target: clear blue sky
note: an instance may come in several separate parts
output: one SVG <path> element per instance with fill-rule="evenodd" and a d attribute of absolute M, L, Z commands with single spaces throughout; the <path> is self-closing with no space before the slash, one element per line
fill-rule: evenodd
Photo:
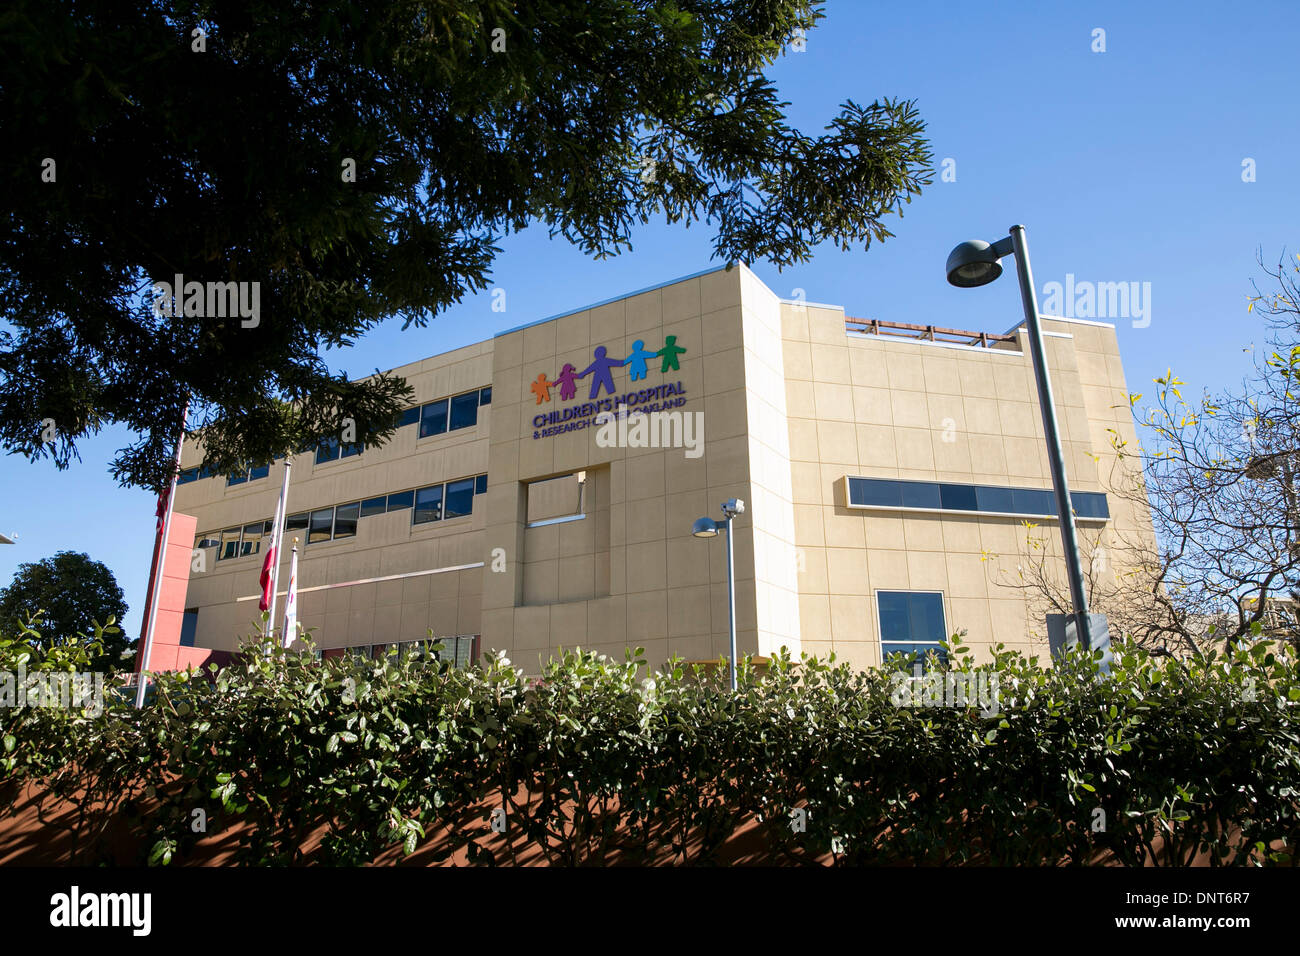
<path fill-rule="evenodd" d="M 1300 38 L 1292 3 L 1264 2 L 1241 8 L 1211 2 L 991 3 L 886 4 L 830 0 L 825 21 L 808 36 L 806 52 L 789 54 L 772 69 L 796 127 L 820 130 L 847 98 L 866 104 L 883 95 L 917 99 L 937 162 L 954 159 L 956 182 L 937 181 L 890 226 L 896 237 L 865 252 L 821 248 L 811 262 L 781 273 L 761 262 L 750 265 L 779 294 L 844 305 L 849 315 L 1002 332 L 1021 317 L 1015 284 L 1007 279 L 977 290 L 956 290 L 943 281 L 945 255 L 962 238 L 999 238 L 1013 222 L 1027 225 L 1037 287 L 1073 274 L 1077 281 L 1151 283 L 1150 325 L 1116 320 L 1130 391 L 1150 392 L 1150 379 L 1172 366 L 1189 385 L 1219 388 L 1240 379 L 1261 329 L 1246 307 L 1258 248 L 1273 263 L 1285 247 L 1299 253 L 1300 125 L 1296 125 L 1295 64 Z M 350 349 L 329 354 L 331 364 L 357 376 L 484 339 L 499 331 L 710 267 L 710 232 L 655 224 L 634 233 L 634 252 L 597 263 L 537 228 L 503 241 L 493 283 L 506 291 L 507 313 L 493 313 L 489 294 L 466 301 L 420 331 L 389 323 Z M 18 534 L 17 546 L 0 546 L 0 585 L 9 582 L 17 565 L 67 549 L 84 551 L 111 567 L 127 595 L 127 634 L 138 634 L 154 531 L 154 501 L 146 491 L 118 489 L 106 464 L 130 436 L 109 429 L 81 446 L 83 462 L 64 472 L 10 456 L 2 464 L 0 531 Z M 1256 182 L 1242 182 L 1242 160 L 1255 159 Z M 1105 29 L 1105 53 L 1092 52 L 1095 28 Z"/>

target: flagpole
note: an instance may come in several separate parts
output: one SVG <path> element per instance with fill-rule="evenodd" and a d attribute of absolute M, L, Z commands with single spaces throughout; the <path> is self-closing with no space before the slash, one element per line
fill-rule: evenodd
<path fill-rule="evenodd" d="M 281 559 L 281 550 L 284 527 L 287 519 L 287 495 L 291 470 L 291 459 L 286 457 L 281 493 L 277 508 L 276 518 L 272 536 L 273 562 L 271 570 L 271 587 L 268 610 L 269 612 L 266 624 L 266 636 L 268 640 L 272 638 L 275 630 L 276 597 Z"/>
<path fill-rule="evenodd" d="M 157 612 L 165 566 L 167 548 L 174 506 L 175 491 L 180 470 L 183 443 L 188 417 L 188 400 L 182 414 L 181 428 L 177 440 L 171 479 L 169 485 L 163 526 L 160 539 L 155 550 L 154 585 L 147 610 L 148 618 L 144 638 L 144 644 L 137 686 L 135 706 L 139 709 L 143 708 L 149 662 L 156 625 Z"/>
<path fill-rule="evenodd" d="M 297 579 L 298 557 L 298 540 L 295 536 L 293 543 L 289 579 L 286 596 L 283 642 L 285 649 L 289 648 L 296 636 L 297 622 Z"/>

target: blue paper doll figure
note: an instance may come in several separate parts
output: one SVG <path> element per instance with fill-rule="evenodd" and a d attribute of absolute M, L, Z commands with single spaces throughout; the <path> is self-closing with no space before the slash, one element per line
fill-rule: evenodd
<path fill-rule="evenodd" d="M 551 384 L 561 386 L 560 397 L 562 401 L 568 401 L 576 396 L 576 382 L 579 377 L 571 364 L 565 363 L 561 372 Z"/>
<path fill-rule="evenodd" d="M 624 365 L 622 361 L 606 357 L 606 347 L 598 346 L 594 351 L 594 362 L 578 376 L 585 377 L 591 373 L 593 377 L 592 384 L 589 395 L 589 400 L 595 400 L 599 395 L 602 384 L 612 396 L 615 392 L 611 369 Z"/>
<path fill-rule="evenodd" d="M 643 341 L 638 339 L 634 343 L 633 352 L 622 362 L 630 369 L 630 380 L 635 381 L 646 377 L 647 371 L 646 360 L 657 357 L 658 353 L 645 350 Z"/>

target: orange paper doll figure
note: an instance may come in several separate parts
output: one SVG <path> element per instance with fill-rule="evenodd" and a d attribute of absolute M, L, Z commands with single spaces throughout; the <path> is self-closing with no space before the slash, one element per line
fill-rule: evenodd
<path fill-rule="evenodd" d="M 548 382 L 546 373 L 541 373 L 530 387 L 532 392 L 537 396 L 536 404 L 541 404 L 545 401 L 550 402 L 550 398 L 549 389 L 557 383 L 553 382 Z"/>

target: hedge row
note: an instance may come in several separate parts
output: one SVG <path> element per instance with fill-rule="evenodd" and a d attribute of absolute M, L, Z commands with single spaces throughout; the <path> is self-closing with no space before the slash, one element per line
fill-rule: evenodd
<path fill-rule="evenodd" d="M 1296 661 L 1276 656 L 1264 644 L 1184 662 L 1123 647 L 1106 676 L 1083 654 L 1053 668 L 999 647 L 992 662 L 976 667 L 955 636 L 947 670 L 932 669 L 914 684 L 896 670 L 859 671 L 830 659 L 776 657 L 763 675 L 743 666 L 739 693 L 730 693 L 723 673 L 672 663 L 650 675 L 638 651 L 622 663 L 587 653 L 567 653 L 533 681 L 501 656 L 462 670 L 426 658 L 328 659 L 251 646 L 235 665 L 205 675 L 163 675 L 154 702 L 142 711 L 115 702 L 98 715 L 55 709 L 1 709 L 0 785 L 28 782 L 81 805 L 89 829 L 141 792 L 156 809 L 134 821 L 154 863 L 183 859 L 198 839 L 188 824 L 195 808 L 215 808 L 244 819 L 237 859 L 256 864 L 300 863 L 307 834 L 327 826 L 317 859 L 342 865 L 369 862 L 396 844 L 409 854 L 440 833 L 473 862 L 509 863 L 521 840 L 552 863 L 710 861 L 739 828 L 757 821 L 770 860 L 935 864 L 1186 863 L 1208 853 L 1215 864 L 1293 864 L 1300 841 L 1300 684 Z M 78 669 L 77 649 L 34 652 L 27 635 L 0 641 L 0 670 Z M 997 688 L 997 707 L 966 706 L 949 687 Z M 483 839 L 493 815 L 513 841 Z"/>

